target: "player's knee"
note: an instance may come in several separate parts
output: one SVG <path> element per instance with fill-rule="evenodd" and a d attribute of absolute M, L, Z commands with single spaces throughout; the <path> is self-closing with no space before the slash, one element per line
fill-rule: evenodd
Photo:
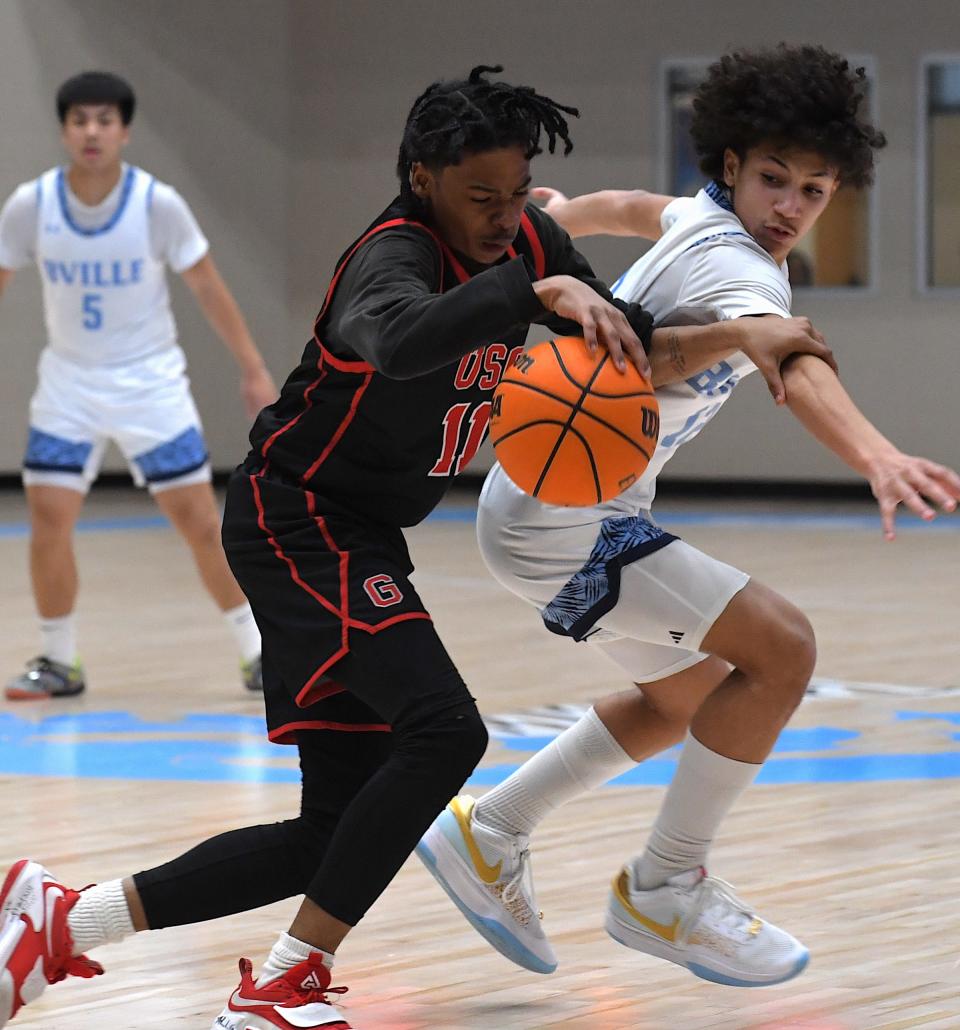
<path fill-rule="evenodd" d="M 436 776 L 448 793 L 455 793 L 481 760 L 488 744 L 488 733 L 474 702 L 470 701 L 436 711 L 412 714 L 394 723 L 393 727 L 397 753 L 403 755 L 405 760 Z"/>
<path fill-rule="evenodd" d="M 38 502 L 32 502 L 30 510 L 31 537 L 34 542 L 48 543 L 68 538 L 72 533 L 75 521 L 75 517 L 72 509 L 68 509 L 54 503 Z"/>
<path fill-rule="evenodd" d="M 183 509 L 176 520 L 176 524 L 181 533 L 194 548 L 204 548 L 221 547 L 220 538 L 220 523 L 216 513 L 208 510 L 204 505 Z"/>
<path fill-rule="evenodd" d="M 662 733 L 665 739 L 672 738 L 674 744 L 682 740 L 702 700 L 699 696 L 694 698 L 678 692 L 671 696 L 656 692 L 651 689 L 645 689 L 645 684 L 639 682 L 637 686 L 641 695 L 642 705 L 651 710 L 660 720 Z"/>
<path fill-rule="evenodd" d="M 779 623 L 777 633 L 777 647 L 785 664 L 794 669 L 799 676 L 808 678 L 812 674 L 816 659 L 816 642 L 813 628 L 805 614 L 793 605 L 787 604 L 779 614 Z"/>
<path fill-rule="evenodd" d="M 794 708 L 802 698 L 815 668 L 817 652 L 815 635 L 809 620 L 798 608 L 785 601 L 775 615 L 767 651 L 772 668 L 768 681 L 777 685 L 787 704 Z"/>
<path fill-rule="evenodd" d="M 291 868 L 290 873 L 295 877 L 298 891 L 304 892 L 322 862 L 328 848 L 330 837 L 330 828 L 327 822 L 320 814 L 305 808 L 298 818 L 284 821 L 280 825 Z"/>

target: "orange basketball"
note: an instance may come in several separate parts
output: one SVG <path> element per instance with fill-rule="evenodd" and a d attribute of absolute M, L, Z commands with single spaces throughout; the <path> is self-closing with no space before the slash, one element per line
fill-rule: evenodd
<path fill-rule="evenodd" d="M 552 505 L 587 506 L 613 498 L 624 491 L 642 475 L 653 454 L 659 434 L 659 408 L 651 385 L 631 363 L 624 374 L 617 370 L 607 352 L 591 356 L 583 338 L 566 337 L 538 344 L 520 356 L 504 376 L 494 397 L 490 432 L 497 458 L 513 482 L 530 495 Z"/>

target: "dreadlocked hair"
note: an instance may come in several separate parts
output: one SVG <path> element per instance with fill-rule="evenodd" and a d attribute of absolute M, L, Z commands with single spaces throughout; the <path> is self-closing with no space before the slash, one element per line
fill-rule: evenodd
<path fill-rule="evenodd" d="M 504 67 L 479 65 L 473 68 L 466 80 L 435 81 L 415 101 L 408 116 L 400 148 L 397 169 L 403 198 L 411 199 L 410 172 L 413 162 L 420 162 L 434 170 L 459 163 L 464 155 L 512 146 L 522 146 L 528 159 L 541 152 L 541 133 L 547 133 L 547 149 L 553 154 L 558 139 L 563 142 L 565 156 L 573 149 L 564 115 L 579 116 L 577 108 L 565 106 L 535 92 L 534 88 L 485 79 L 487 73 L 500 74 Z"/>
<path fill-rule="evenodd" d="M 866 78 L 864 68 L 852 69 L 844 57 L 813 45 L 791 46 L 781 42 L 776 48 L 729 53 L 709 68 L 707 77 L 694 95 L 691 133 L 703 172 L 716 179 L 722 179 L 724 149 L 732 148 L 742 159 L 750 148 L 768 141 L 790 149 L 816 152 L 837 168 L 841 182 L 859 188 L 873 182 L 874 151 L 886 145 L 886 136 L 858 115 L 866 94 Z"/>

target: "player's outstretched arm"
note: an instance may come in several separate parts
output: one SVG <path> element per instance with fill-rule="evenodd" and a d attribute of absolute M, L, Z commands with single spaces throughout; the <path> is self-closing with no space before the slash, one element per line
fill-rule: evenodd
<path fill-rule="evenodd" d="M 953 470 L 924 458 L 906 455 L 880 433 L 858 409 L 829 366 L 813 356 L 800 355 L 784 363 L 783 376 L 787 391 L 787 403 L 793 413 L 812 435 L 868 481 L 879 506 L 885 539 L 892 540 L 895 536 L 894 525 L 897 508 L 901 503 L 925 520 L 932 520 L 936 514 L 931 503 L 948 512 L 954 511 L 960 498 L 960 477 Z"/>
<path fill-rule="evenodd" d="M 207 254 L 191 267 L 182 272 L 182 277 L 195 296 L 208 322 L 235 359 L 240 368 L 242 378 L 241 389 L 248 416 L 255 417 L 263 407 L 270 405 L 277 399 L 278 390 L 253 340 L 239 307 L 223 280 L 211 256 Z"/>
<path fill-rule="evenodd" d="M 738 351 L 745 353 L 761 372 L 776 403 L 786 403 L 786 394 L 781 374 L 781 365 L 790 355 L 802 353 L 814 355 L 836 370 L 836 363 L 822 336 L 806 317 L 790 318 L 772 315 L 729 319 L 701 326 L 663 326 L 654 330 L 649 356 L 652 372 L 652 383 L 656 387 L 687 379 L 709 368 Z"/>
<path fill-rule="evenodd" d="M 657 241 L 662 235 L 661 217 L 663 210 L 676 198 L 637 190 L 604 190 L 570 199 L 559 191 L 548 187 L 536 187 L 531 192 L 532 197 L 545 202 L 544 210 L 573 237 L 597 235 L 635 236 Z"/>

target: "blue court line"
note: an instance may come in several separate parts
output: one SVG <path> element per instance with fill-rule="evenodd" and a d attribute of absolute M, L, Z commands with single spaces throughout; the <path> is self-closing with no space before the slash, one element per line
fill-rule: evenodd
<path fill-rule="evenodd" d="M 751 528 L 829 530 L 865 530 L 880 533 L 880 515 L 849 515 L 778 513 L 732 513 L 697 511 L 672 512 L 658 509 L 656 513 L 657 522 L 667 528 L 690 526 L 711 526 L 723 528 Z M 77 524 L 77 533 L 120 532 L 169 528 L 169 523 L 162 515 L 81 520 Z M 905 532 L 960 532 L 960 517 L 942 516 L 930 524 L 915 516 L 903 514 L 897 519 L 897 530 Z M 476 509 L 455 507 L 436 510 L 425 521 L 433 522 L 475 523 Z M 26 538 L 29 534 L 28 523 L 0 524 L 0 538 Z"/>
<path fill-rule="evenodd" d="M 774 785 L 825 783 L 894 782 L 960 778 L 960 751 L 924 754 L 897 754 L 830 756 L 822 758 L 787 758 L 768 761 L 760 771 L 756 783 Z M 676 761 L 653 759 L 645 762 L 610 782 L 607 787 L 666 786 L 671 782 L 677 767 Z M 476 770 L 467 783 L 471 786 L 495 786 L 518 769 L 517 765 L 497 765 Z"/>
<path fill-rule="evenodd" d="M 76 524 L 76 531 L 80 533 L 94 533 L 166 528 L 170 525 L 166 517 L 159 516 L 151 516 L 82 520 Z M 0 524 L 0 538 L 23 538 L 29 536 L 29 525 L 25 523 Z"/>
<path fill-rule="evenodd" d="M 35 720 L 0 710 L 0 774 L 147 781 L 297 783 L 300 777 L 295 749 L 266 742 L 264 716 L 211 713 L 189 714 L 174 720 L 152 722 L 123 711 L 62 713 Z M 843 754 L 842 748 L 862 735 L 854 730 L 825 726 L 785 730 L 770 761 L 761 769 L 758 784 L 895 782 L 960 778 L 960 750 L 891 754 Z M 664 786 L 673 778 L 680 749 L 676 748 L 638 766 L 610 783 L 615 787 Z M 960 738 L 949 730 L 960 722 L 960 712 L 931 713 L 897 712 L 895 722 L 915 718 L 945 722 L 933 735 L 940 745 Z M 477 769 L 468 781 L 471 786 L 492 786 L 518 769 L 522 757 L 516 762 Z M 500 743 L 515 751 L 535 752 L 553 737 L 499 737 Z"/>
<path fill-rule="evenodd" d="M 846 742 L 859 738 L 861 734 L 855 731 L 825 726 L 809 728 L 787 728 L 782 731 L 774 746 L 774 753 L 801 751 L 805 752 L 830 750 Z M 557 735 L 507 737 L 494 734 L 496 740 L 508 749 L 527 752 L 537 752 L 555 740 Z M 681 749 L 679 745 L 669 750 L 667 754 L 679 754 Z M 960 722 L 960 714 L 956 718 Z"/>
<path fill-rule="evenodd" d="M 868 530 L 881 533 L 880 515 L 852 515 L 777 513 L 733 513 L 698 511 L 671 511 L 667 509 L 656 509 L 655 516 L 657 523 L 667 529 L 684 526 L 711 526 L 735 528 L 785 528 L 819 530 Z M 919 531 L 952 532 L 960 531 L 960 517 L 940 516 L 931 524 L 911 514 L 903 514 L 897 517 L 896 529 L 909 532 Z M 453 508 L 434 511 L 426 521 L 465 522 L 470 523 L 476 521 L 476 510 L 471 508 Z"/>

